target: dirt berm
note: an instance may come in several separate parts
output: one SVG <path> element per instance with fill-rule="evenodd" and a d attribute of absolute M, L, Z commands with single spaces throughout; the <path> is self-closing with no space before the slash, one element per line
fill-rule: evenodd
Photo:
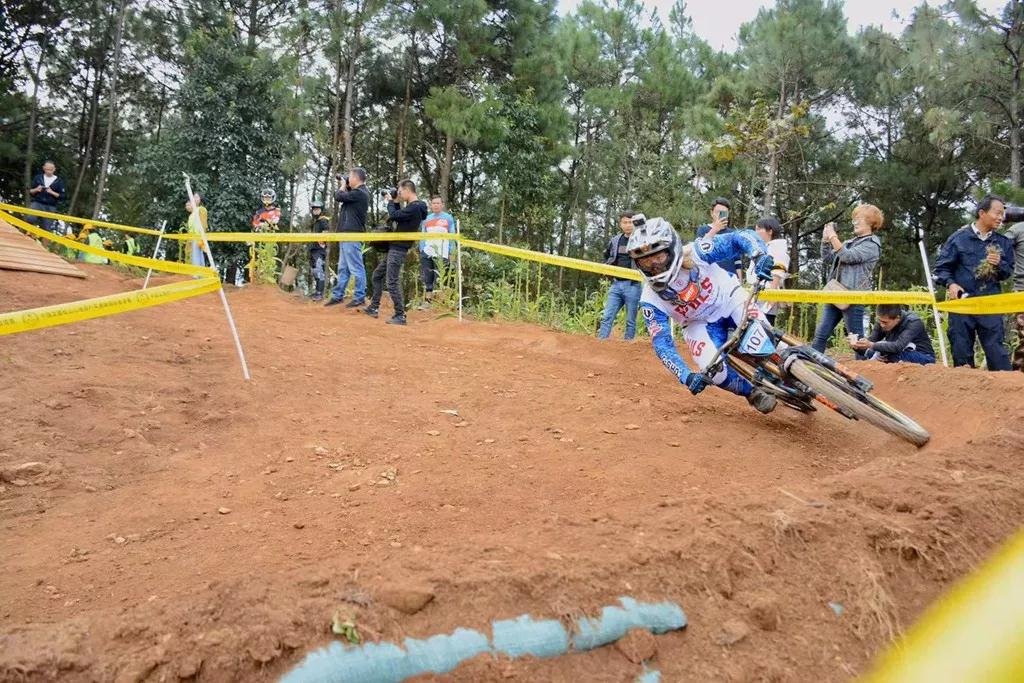
<path fill-rule="evenodd" d="M 691 621 L 686 631 L 655 637 L 652 664 L 667 681 L 843 681 L 865 671 L 874 655 L 958 577 L 969 571 L 1024 521 L 1024 374 L 860 365 L 877 384 L 877 393 L 916 418 L 935 436 L 921 451 L 869 427 L 830 415 L 756 414 L 740 399 L 712 390 L 694 399 L 665 372 L 645 343 L 605 343 L 522 325 L 474 322 L 416 313 L 402 329 L 356 312 L 314 306 L 271 288 L 249 288 L 228 294 L 254 374 L 243 384 L 219 301 L 214 295 L 76 325 L 0 338 L 0 681 L 271 681 L 289 670 L 310 650 L 331 641 L 331 618 L 340 610 L 368 641 L 427 636 L 528 613 L 540 618 L 589 614 L 623 596 L 680 603 Z M 437 681 L 633 681 L 642 669 L 618 648 L 608 647 L 545 661 L 473 660 Z M 8 311 L 140 287 L 109 268 L 86 266 L 88 281 L 0 271 L 0 309 Z"/>

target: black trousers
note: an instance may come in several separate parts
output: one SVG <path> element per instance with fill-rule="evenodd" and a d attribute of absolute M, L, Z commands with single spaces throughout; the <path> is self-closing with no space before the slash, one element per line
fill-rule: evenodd
<path fill-rule="evenodd" d="M 979 341 L 985 353 L 988 370 L 1005 371 L 1012 370 L 1008 352 L 1004 345 L 1005 330 L 1003 317 L 997 314 L 989 315 L 972 315 L 949 313 L 948 332 L 955 367 L 964 366 L 975 367 L 974 360 L 975 340 Z"/>
<path fill-rule="evenodd" d="M 442 263 L 445 272 L 451 267 L 449 259 L 428 256 L 420 253 L 420 269 L 421 279 L 427 293 L 433 292 L 440 278 Z"/>
<path fill-rule="evenodd" d="M 371 307 L 379 308 L 382 293 L 385 286 L 393 302 L 395 316 L 404 315 L 405 311 L 403 294 L 401 288 L 401 271 L 405 261 L 409 246 L 405 245 L 399 246 L 392 245 L 385 256 L 380 259 L 371 276 L 372 290 Z"/>

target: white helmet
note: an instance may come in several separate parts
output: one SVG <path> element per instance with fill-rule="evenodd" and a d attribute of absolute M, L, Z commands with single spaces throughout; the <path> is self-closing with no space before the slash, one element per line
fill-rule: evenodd
<path fill-rule="evenodd" d="M 269 204 L 274 202 L 276 198 L 276 193 L 273 189 L 269 188 L 264 188 L 261 193 L 261 197 L 265 202 Z"/>
<path fill-rule="evenodd" d="M 636 267 L 655 291 L 663 290 L 673 279 L 680 269 L 683 253 L 681 240 L 672 225 L 666 219 L 658 217 L 647 220 L 641 216 L 634 217 L 635 227 L 627 243 L 627 250 Z M 662 257 L 650 258 L 662 253 L 666 254 Z"/>

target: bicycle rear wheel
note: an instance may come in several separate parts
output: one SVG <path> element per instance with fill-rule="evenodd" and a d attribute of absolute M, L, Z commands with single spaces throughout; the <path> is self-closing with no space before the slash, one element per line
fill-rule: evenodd
<path fill-rule="evenodd" d="M 854 390 L 845 379 L 824 367 L 802 359 L 795 359 L 788 370 L 793 376 L 824 397 L 847 410 L 858 418 L 921 447 L 931 439 L 929 433 L 913 420 L 872 395 Z"/>

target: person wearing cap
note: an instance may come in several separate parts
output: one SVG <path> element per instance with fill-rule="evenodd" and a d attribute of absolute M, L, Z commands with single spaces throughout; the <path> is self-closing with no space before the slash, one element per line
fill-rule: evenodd
<path fill-rule="evenodd" d="M 85 224 L 78 236 L 78 241 L 86 243 L 90 246 L 99 249 L 105 249 L 104 239 L 94 229 L 91 224 Z M 85 263 L 96 264 L 107 264 L 109 260 L 105 257 L 85 252 L 80 252 L 79 256 L 81 261 Z"/>
<path fill-rule="evenodd" d="M 309 246 L 309 258 L 314 284 L 313 301 L 321 301 L 324 295 L 326 278 L 327 242 L 311 242 Z M 323 202 L 315 200 L 310 203 L 311 222 L 310 231 L 316 233 L 328 232 L 330 224 L 330 217 L 324 214 L 324 207 Z"/>

